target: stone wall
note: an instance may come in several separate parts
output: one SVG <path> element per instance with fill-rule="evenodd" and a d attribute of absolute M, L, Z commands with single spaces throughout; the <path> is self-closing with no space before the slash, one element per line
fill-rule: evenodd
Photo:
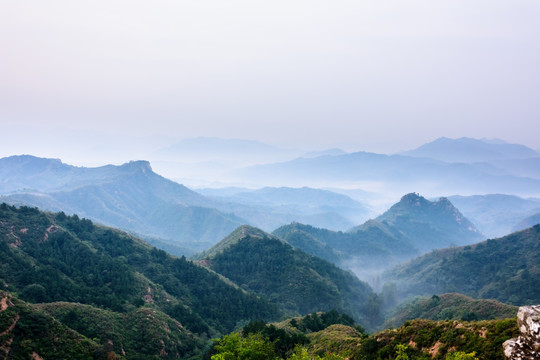
<path fill-rule="evenodd" d="M 520 331 L 520 337 L 506 341 L 503 345 L 505 355 L 508 359 L 515 360 L 529 360 L 540 359 L 540 305 L 528 306 L 520 307 L 517 315 L 518 327 Z"/>

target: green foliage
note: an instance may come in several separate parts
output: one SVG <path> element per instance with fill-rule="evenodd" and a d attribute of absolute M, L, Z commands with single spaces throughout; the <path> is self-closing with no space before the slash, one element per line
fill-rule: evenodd
<path fill-rule="evenodd" d="M 215 253 L 204 262 L 212 269 L 228 278 L 243 288 L 254 292 L 268 299 L 291 315 L 298 314 L 306 314 L 316 311 L 327 311 L 333 309 L 349 313 L 359 320 L 364 317 L 363 306 L 372 290 L 368 285 L 358 280 L 354 275 L 339 268 L 323 260 L 294 249 L 289 245 L 278 239 L 265 235 L 256 237 L 246 233 L 234 241 L 228 240 L 230 245 L 221 248 L 220 252 Z"/>
<path fill-rule="evenodd" d="M 505 360 L 502 347 L 503 342 L 518 335 L 517 323 L 515 319 L 473 322 L 417 320 L 408 321 L 399 328 L 385 331 L 368 336 L 355 330 L 353 327 L 341 324 L 333 324 L 320 331 L 308 333 L 307 337 L 310 342 L 302 344 L 298 343 L 290 347 L 291 351 L 287 353 L 281 353 L 274 348 L 273 356 L 282 359 L 362 359 L 368 360 L 391 359 L 407 359 L 426 360 L 430 359 L 473 360 Z M 270 344 L 275 344 L 277 339 L 265 335 L 264 329 L 272 328 L 263 322 L 252 322 L 244 328 L 244 338 L 258 334 Z M 298 324 L 302 322 L 303 318 L 294 318 L 295 322 L 289 320 L 275 324 L 275 328 L 281 328 L 288 332 L 300 331 L 295 327 L 290 324 Z"/>
<path fill-rule="evenodd" d="M 0 291 L 0 299 L 8 308 L 0 312 L 0 348 L 2 352 L 9 353 L 9 359 L 30 359 L 34 353 L 45 359 L 73 359 L 78 360 L 105 359 L 106 351 L 102 346 L 65 326 L 46 313 L 15 298 L 9 293 Z"/>
<path fill-rule="evenodd" d="M 437 358 L 444 358 L 454 352 L 458 352 L 456 356 L 462 356 L 462 352 L 468 355 L 474 352 L 477 359 L 488 360 L 505 359 L 502 349 L 502 343 L 507 340 L 518 335 L 517 325 L 515 319 L 473 322 L 443 321 L 417 320 L 407 321 L 402 327 L 392 330 L 388 330 L 375 334 L 362 344 L 362 348 L 358 356 L 370 359 L 385 358 L 392 355 L 392 349 L 396 349 L 396 345 L 400 344 L 405 345 L 412 344 L 407 350 L 407 356 L 414 359 L 426 357 L 431 358 L 430 352 L 434 352 Z"/>
<path fill-rule="evenodd" d="M 504 304 L 494 300 L 474 299 L 461 294 L 453 293 L 450 294 L 434 295 L 430 297 L 417 298 L 408 303 L 404 304 L 397 308 L 388 320 L 383 324 L 382 328 L 399 327 L 407 320 L 416 319 L 445 320 L 459 320 L 470 321 L 512 318 L 517 312 L 518 308 L 515 306 Z"/>
<path fill-rule="evenodd" d="M 232 330 L 238 322 L 258 318 L 270 320 L 280 317 L 277 307 L 224 281 L 220 276 L 183 258 L 175 258 L 125 233 L 94 225 L 91 221 L 74 216 L 67 216 L 63 213 L 49 214 L 27 207 L 16 208 L 8 205 L 0 205 L 0 282 L 8 285 L 10 290 L 18 292 L 22 299 L 32 302 L 63 301 L 83 303 L 118 312 L 128 312 L 145 304 L 163 311 L 182 323 L 186 328 L 206 336 L 217 331 L 224 333 Z"/>
<path fill-rule="evenodd" d="M 216 352 L 211 358 L 213 360 L 265 360 L 274 359 L 276 356 L 274 352 L 273 344 L 266 339 L 260 334 L 248 334 L 245 338 L 236 332 L 225 336 L 218 340 L 215 346 Z"/>
<path fill-rule="evenodd" d="M 454 292 L 458 292 L 475 298 L 494 299 L 506 303 L 517 305 L 535 304 L 540 302 L 540 289 L 537 285 L 540 281 L 540 225 L 497 239 L 491 239 L 474 245 L 458 248 L 439 250 L 416 259 L 394 270 L 388 278 L 400 285 L 399 292 L 403 295 L 420 295 L 444 293 L 450 289 Z"/>
<path fill-rule="evenodd" d="M 154 356 L 158 354 L 167 354 L 166 358 L 186 358 L 195 354 L 200 354 L 204 343 L 201 339 L 187 331 L 181 324 L 165 314 L 157 310 L 144 307 L 125 313 L 117 313 L 86 305 L 69 303 L 51 303 L 36 305 L 41 309 L 54 317 L 67 326 L 88 338 L 93 339 L 100 344 L 108 351 L 112 351 L 118 354 L 125 352 L 127 357 L 132 358 L 137 357 L 141 358 Z"/>
<path fill-rule="evenodd" d="M 445 358 L 445 360 L 478 360 L 478 358 L 474 356 L 477 354 L 475 352 L 467 353 L 460 351 L 457 352 L 452 352 L 448 354 Z"/>
<path fill-rule="evenodd" d="M 401 344 L 397 344 L 396 347 L 396 356 L 395 360 L 409 360 L 409 358 L 406 352 L 409 346 Z"/>

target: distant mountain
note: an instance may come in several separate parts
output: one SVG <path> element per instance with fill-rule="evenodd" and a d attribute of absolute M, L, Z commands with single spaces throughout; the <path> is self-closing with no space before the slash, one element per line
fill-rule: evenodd
<path fill-rule="evenodd" d="M 305 158 L 313 158 L 321 156 L 334 156 L 347 154 L 347 152 L 337 148 L 333 148 L 335 149 L 331 149 L 320 151 L 315 151 L 303 154 L 302 157 Z"/>
<path fill-rule="evenodd" d="M 275 230 L 273 234 L 285 240 L 294 246 L 339 265 L 353 270 L 359 277 L 366 279 L 373 274 L 400 262 L 408 260 L 421 253 L 437 248 L 443 248 L 452 245 L 471 244 L 483 238 L 470 222 L 445 198 L 432 202 L 417 194 L 412 193 L 403 196 L 401 200 L 380 216 L 346 232 L 337 232 L 294 223 Z"/>
<path fill-rule="evenodd" d="M 476 298 L 493 299 L 506 303 L 517 305 L 535 304 L 540 302 L 540 289 L 537 285 L 540 281 L 540 224 L 533 227 L 496 239 L 487 240 L 474 245 L 436 250 L 397 267 L 385 275 L 385 281 L 396 283 L 400 296 L 413 296 L 418 295 L 427 296 L 449 292 L 458 292 Z"/>
<path fill-rule="evenodd" d="M 323 187 L 341 187 L 354 185 L 361 188 L 365 186 L 376 186 L 379 192 L 393 193 L 400 192 L 409 192 L 413 189 L 421 189 L 425 193 L 474 193 L 504 193 L 528 196 L 540 195 L 540 179 L 536 179 L 515 175 L 510 171 L 491 164 L 483 163 L 452 163 L 421 157 L 398 155 L 386 155 L 362 152 L 336 156 L 322 156 L 314 158 L 300 158 L 285 162 L 247 167 L 232 171 L 227 175 L 231 180 L 263 184 L 270 186 L 277 185 Z"/>
<path fill-rule="evenodd" d="M 522 230 L 540 223 L 540 212 L 537 213 L 532 215 L 524 219 L 515 225 L 514 224 L 513 230 L 516 231 Z"/>
<path fill-rule="evenodd" d="M 401 153 L 402 155 L 409 156 L 430 158 L 447 162 L 462 162 L 466 163 L 481 162 L 490 162 L 495 160 L 510 159 L 517 159 L 540 158 L 540 154 L 534 150 L 522 145 L 505 143 L 500 141 L 494 142 L 469 138 L 465 138 L 452 139 L 441 137 L 416 149 Z"/>
<path fill-rule="evenodd" d="M 500 319 L 508 319 L 514 317 L 518 310 L 517 306 L 508 305 L 494 300 L 474 299 L 464 295 L 456 293 L 447 293 L 449 294 L 434 295 L 430 297 L 418 298 L 411 302 L 402 305 L 394 311 L 390 318 L 386 321 L 382 328 L 394 328 L 402 326 L 405 321 L 416 319 L 443 320 L 463 320 L 468 321 Z"/>
<path fill-rule="evenodd" d="M 453 245 L 462 245 L 474 243 L 484 238 L 471 222 L 460 213 L 447 198 L 441 198 L 437 201 L 432 202 L 413 192 L 402 197 L 400 201 L 391 207 L 388 211 L 376 218 L 376 220 L 384 224 L 390 224 L 399 229 L 409 240 L 412 246 L 418 249 L 422 252 L 426 252 L 434 249 L 447 247 Z M 358 228 L 350 230 L 354 231 Z"/>
<path fill-rule="evenodd" d="M 306 252 L 334 263 L 344 268 L 352 269 L 362 280 L 371 280 L 371 277 L 381 269 L 411 258 L 418 254 L 418 250 L 411 246 L 397 229 L 388 227 L 376 222 L 370 221 L 365 224 L 365 228 L 354 232 L 338 232 L 295 223 L 278 228 L 272 234 L 285 240 L 292 245 Z"/>
<path fill-rule="evenodd" d="M 535 213 L 540 212 L 540 199 L 530 198 L 526 199 L 511 195 L 497 194 L 489 194 L 487 195 L 461 196 L 449 196 L 448 199 L 470 220 L 471 220 L 482 233 L 488 237 L 501 237 L 513 231 L 520 230 L 534 225 L 536 223 L 527 223 L 516 229 L 516 224 Z"/>
<path fill-rule="evenodd" d="M 341 269 L 330 263 L 296 249 L 280 239 L 254 228 L 243 226 L 200 256 L 199 262 L 232 281 L 242 288 L 253 292 L 268 299 L 291 315 L 306 314 L 317 311 L 326 311 L 334 309 L 348 313 L 358 320 L 362 320 L 366 315 L 364 306 L 372 291 L 369 285 L 362 282 L 352 274 Z"/>
<path fill-rule="evenodd" d="M 128 234 L 112 229 L 94 225 L 90 220 L 67 216 L 63 213 L 43 213 L 34 208 L 16 208 L 1 203 L 0 211 L 0 288 L 16 292 L 21 300 L 34 303 L 62 302 L 81 303 L 124 314 L 144 306 L 167 315 L 179 322 L 189 331 L 204 337 L 233 330 L 239 321 L 278 318 L 282 313 L 267 301 L 240 289 L 216 274 L 183 258 L 175 258 Z"/>
<path fill-rule="evenodd" d="M 226 214 L 216 210 L 212 201 L 182 185 L 166 179 L 153 172 L 148 161 L 137 161 L 118 166 L 109 165 L 95 168 L 76 167 L 64 164 L 58 160 L 37 158 L 30 156 L 15 156 L 7 158 L 0 159 L 0 191 L 5 194 L 0 200 L 11 204 L 37 206 L 42 209 L 80 215 L 104 224 L 117 227 L 143 235 L 157 237 L 200 250 L 213 244 L 238 226 L 247 221 L 231 214 Z"/>
<path fill-rule="evenodd" d="M 293 222 L 299 222 L 335 230 L 345 230 L 357 223 L 366 220 L 370 211 L 366 205 L 356 201 L 345 195 L 330 191 L 305 187 L 299 188 L 282 187 L 276 188 L 266 187 L 261 189 L 240 191 L 229 194 L 231 189 L 222 190 L 225 195 L 220 196 L 217 190 L 202 192 L 206 194 L 215 194 L 209 198 L 216 202 L 216 207 L 223 212 L 227 213 L 232 212 L 241 217 L 247 219 L 250 223 L 267 231 L 275 229 L 280 226 Z"/>

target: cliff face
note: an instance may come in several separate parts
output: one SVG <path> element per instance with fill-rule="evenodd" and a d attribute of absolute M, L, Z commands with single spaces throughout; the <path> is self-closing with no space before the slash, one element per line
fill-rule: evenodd
<path fill-rule="evenodd" d="M 540 358 L 540 305 L 528 306 L 520 307 L 517 316 L 518 326 L 521 334 L 518 338 L 510 339 L 503 344 L 505 356 L 509 359 L 514 360 L 532 360 Z"/>

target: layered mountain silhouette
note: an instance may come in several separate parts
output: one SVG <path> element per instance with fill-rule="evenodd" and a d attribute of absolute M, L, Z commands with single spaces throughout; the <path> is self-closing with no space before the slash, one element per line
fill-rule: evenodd
<path fill-rule="evenodd" d="M 304 187 L 300 188 L 282 187 L 267 187 L 257 190 L 249 190 L 245 189 L 232 192 L 232 189 L 224 189 L 221 193 L 217 190 L 208 190 L 208 194 L 205 190 L 200 191 L 216 202 L 216 207 L 223 212 L 232 212 L 266 231 L 271 231 L 282 225 L 294 222 L 305 223 L 333 230 L 345 230 L 368 218 L 370 210 L 366 205 L 354 200 L 347 196 L 326 190 Z"/>
<path fill-rule="evenodd" d="M 378 188 L 394 192 L 414 188 L 421 188 L 423 192 L 446 194 L 470 194 L 503 193 L 527 196 L 540 196 L 540 155 L 533 150 L 520 145 L 502 144 L 490 144 L 483 141 L 471 139 L 441 139 L 417 151 L 406 152 L 398 155 L 387 155 L 364 152 L 304 158 L 278 163 L 253 166 L 231 172 L 231 176 L 238 181 L 242 180 L 260 184 L 272 185 L 278 183 L 293 186 L 339 186 L 343 184 L 356 184 L 363 185 L 378 184 Z M 463 147 L 462 142 L 477 144 L 478 146 Z M 448 152 L 455 155 L 450 158 L 442 157 Z M 497 151 L 491 148 L 496 147 Z"/>
<path fill-rule="evenodd" d="M 0 176 L 3 180 L 0 189 L 5 194 L 0 200 L 14 204 L 34 205 L 42 209 L 77 214 L 104 224 L 121 228 L 143 235 L 155 236 L 181 243 L 187 244 L 196 249 L 208 247 L 246 221 L 232 214 L 226 214 L 214 209 L 212 201 L 184 186 L 164 178 L 153 172 L 148 161 L 135 161 L 119 166 L 110 165 L 94 168 L 76 167 L 64 164 L 54 159 L 43 159 L 30 156 L 15 156 L 8 158 L 0 159 Z"/>
<path fill-rule="evenodd" d="M 281 227 L 272 233 L 285 240 L 294 246 L 314 255 L 319 256 L 347 268 L 352 268 L 359 277 L 376 272 L 381 269 L 412 258 L 417 255 L 437 248 L 474 243 L 483 239 L 482 234 L 445 198 L 432 202 L 417 194 L 412 193 L 402 196 L 401 200 L 380 216 L 346 232 L 337 232 L 296 223 Z"/>
<path fill-rule="evenodd" d="M 366 206 L 344 195 L 324 190 L 305 188 L 267 188 L 254 191 L 243 191 L 230 196 L 218 196 L 206 197 L 155 173 L 147 161 L 135 161 L 119 166 L 109 165 L 95 168 L 77 167 L 65 164 L 56 159 L 46 159 L 25 155 L 0 159 L 0 199 L 11 204 L 35 206 L 50 211 L 63 211 L 70 214 L 77 214 L 104 224 L 124 229 L 143 236 L 154 244 L 173 253 L 190 255 L 211 246 L 242 224 L 251 224 L 269 231 L 294 220 L 335 229 L 347 229 L 360 219 L 365 219 L 369 210 Z"/>
<path fill-rule="evenodd" d="M 470 138 L 463 138 L 453 139 L 442 137 L 423 145 L 415 149 L 401 153 L 403 155 L 418 157 L 424 157 L 449 162 L 463 162 L 467 163 L 482 162 L 489 162 L 507 159 L 525 159 L 536 158 L 540 161 L 540 154 L 534 150 L 523 145 L 517 144 L 510 144 L 500 140 L 482 140 Z"/>
<path fill-rule="evenodd" d="M 472 221 L 481 232 L 488 237 L 500 237 L 517 230 L 521 230 L 534 225 L 538 222 L 526 222 L 518 226 L 517 224 L 530 216 L 540 212 L 540 199 L 534 198 L 523 198 L 511 195 L 499 194 L 488 194 L 486 195 L 460 196 L 449 196 L 448 198 L 468 219 Z"/>

